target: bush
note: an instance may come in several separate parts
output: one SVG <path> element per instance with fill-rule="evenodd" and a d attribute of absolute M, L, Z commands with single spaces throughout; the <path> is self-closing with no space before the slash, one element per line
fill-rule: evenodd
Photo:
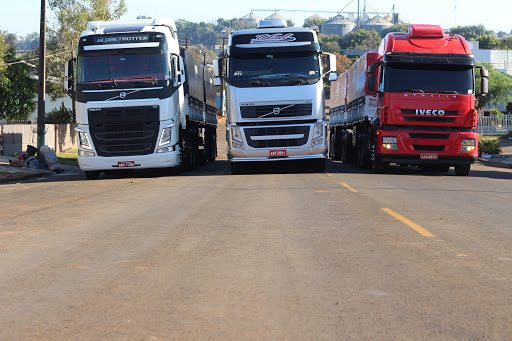
<path fill-rule="evenodd" d="M 482 156 L 482 154 L 500 154 L 501 152 L 501 144 L 499 140 L 495 138 L 491 139 L 479 139 L 479 156 Z"/>
<path fill-rule="evenodd" d="M 64 106 L 64 103 L 61 103 L 61 107 L 53 109 L 50 113 L 46 113 L 45 122 L 47 124 L 62 124 L 75 123 L 73 117 L 73 115 L 72 110 L 69 109 Z"/>

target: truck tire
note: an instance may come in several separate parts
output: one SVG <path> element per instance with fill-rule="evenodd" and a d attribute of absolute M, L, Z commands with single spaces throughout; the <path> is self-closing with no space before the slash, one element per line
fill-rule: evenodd
<path fill-rule="evenodd" d="M 457 176 L 468 176 L 470 171 L 470 166 L 469 164 L 467 165 L 456 165 L 455 168 L 455 172 Z"/>

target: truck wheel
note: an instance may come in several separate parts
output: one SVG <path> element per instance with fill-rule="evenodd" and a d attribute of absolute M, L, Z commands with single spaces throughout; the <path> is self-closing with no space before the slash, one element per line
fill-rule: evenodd
<path fill-rule="evenodd" d="M 342 136 L 341 131 L 337 130 L 336 129 L 335 133 L 333 141 L 334 141 L 332 152 L 333 156 L 332 157 L 333 160 L 340 161 L 342 160 L 342 155 L 341 151 L 342 143 Z"/>
<path fill-rule="evenodd" d="M 456 165 L 455 168 L 455 172 L 457 176 L 468 176 L 470 171 L 470 165 Z"/>
<path fill-rule="evenodd" d="M 191 159 L 192 154 L 190 148 L 190 143 L 186 137 L 187 133 L 188 132 L 184 131 L 180 133 L 179 147 L 180 151 L 180 163 L 179 168 L 180 166 L 181 170 L 187 171 L 192 170 L 193 167 L 191 162 L 192 157 Z"/>
<path fill-rule="evenodd" d="M 85 171 L 85 175 L 88 180 L 94 180 L 98 179 L 100 175 L 100 171 Z"/>

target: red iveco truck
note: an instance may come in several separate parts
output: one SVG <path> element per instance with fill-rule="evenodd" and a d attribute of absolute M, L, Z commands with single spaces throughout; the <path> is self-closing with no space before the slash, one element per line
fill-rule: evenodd
<path fill-rule="evenodd" d="M 426 170 L 445 172 L 454 166 L 456 175 L 468 176 L 471 164 L 478 158 L 478 136 L 475 131 L 478 115 L 475 109 L 475 97 L 487 94 L 487 70 L 475 64 L 474 58 L 464 38 L 460 36 L 445 34 L 442 28 L 436 25 L 411 25 L 407 33 L 389 33 L 382 41 L 378 50 L 368 52 L 359 59 L 345 72 L 331 82 L 329 131 L 330 135 L 329 157 L 346 162 L 357 162 L 359 167 L 381 171 L 390 164 L 414 165 Z M 475 93 L 475 69 L 480 69 L 480 94 Z"/>

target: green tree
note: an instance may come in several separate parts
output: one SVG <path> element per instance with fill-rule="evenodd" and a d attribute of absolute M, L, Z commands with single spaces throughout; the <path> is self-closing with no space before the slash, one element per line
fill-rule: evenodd
<path fill-rule="evenodd" d="M 378 48 L 381 42 L 381 38 L 378 32 L 374 30 L 369 31 L 365 29 L 359 29 L 359 30 L 348 33 L 342 40 L 340 44 L 341 48 L 346 49 L 371 50 Z"/>
<path fill-rule="evenodd" d="M 8 65 L 4 63 L 4 70 L 0 75 L 0 119 L 15 120 L 26 120 L 36 107 L 37 82 L 34 78 L 34 69 L 21 60 L 16 58 L 15 42 L 13 41 L 8 46 L 4 56 L 5 60 L 9 61 Z"/>
<path fill-rule="evenodd" d="M 48 3 L 55 16 L 55 20 L 48 33 L 49 38 L 48 51 L 48 68 L 47 72 L 50 79 L 60 80 L 57 82 L 47 82 L 47 89 L 53 99 L 61 97 L 65 95 L 62 85 L 60 81 L 64 75 L 64 66 L 66 62 L 75 52 L 81 32 L 85 30 L 88 21 L 105 21 L 118 19 L 127 11 L 125 0 L 49 0 Z"/>
<path fill-rule="evenodd" d="M 488 34 L 477 37 L 476 40 L 479 41 L 479 47 L 482 49 L 498 49 L 500 46 L 500 40 L 493 35 L 491 34 Z"/>
<path fill-rule="evenodd" d="M 311 17 L 307 20 L 304 22 L 303 27 L 316 27 L 320 28 L 322 24 L 323 23 L 328 20 L 317 16 L 312 16 L 314 17 Z"/>
<path fill-rule="evenodd" d="M 478 65 L 483 66 L 489 71 L 489 75 L 488 79 L 489 83 L 489 90 L 487 95 L 478 98 L 477 106 L 479 110 L 485 107 L 490 105 L 497 106 L 501 102 L 507 102 L 512 101 L 512 97 L 510 93 L 512 86 L 512 77 L 495 69 L 490 63 L 484 62 L 478 63 Z M 477 85 L 480 81 L 479 76 L 477 76 Z"/>
<path fill-rule="evenodd" d="M 510 38 L 505 38 L 500 40 L 499 49 L 510 50 L 512 50 L 512 37 L 508 37 Z"/>
<path fill-rule="evenodd" d="M 329 35 L 319 34 L 318 36 L 319 44 L 323 51 L 326 52 L 341 52 L 341 48 L 339 42 L 341 38 L 337 35 L 333 34 Z"/>
<path fill-rule="evenodd" d="M 50 124 L 60 124 L 75 123 L 72 110 L 69 109 L 64 106 L 64 103 L 62 103 L 60 108 L 55 108 L 50 112 L 45 114 L 45 123 Z"/>
<path fill-rule="evenodd" d="M 490 35 L 494 33 L 492 30 L 488 30 L 481 24 L 477 26 L 476 25 L 470 26 L 459 26 L 450 29 L 450 33 L 459 35 L 463 36 L 466 40 L 477 40 L 477 38 L 481 36 Z"/>
<path fill-rule="evenodd" d="M 3 76 L 7 66 L 4 60 L 5 57 L 8 51 L 9 47 L 7 43 L 7 39 L 5 33 L 0 31 L 0 83 L 1 81 L 2 76 Z"/>
<path fill-rule="evenodd" d="M 404 23 L 397 23 L 386 29 L 381 32 L 381 37 L 385 37 L 388 33 L 395 32 L 400 32 L 407 33 L 409 29 L 410 24 Z"/>

